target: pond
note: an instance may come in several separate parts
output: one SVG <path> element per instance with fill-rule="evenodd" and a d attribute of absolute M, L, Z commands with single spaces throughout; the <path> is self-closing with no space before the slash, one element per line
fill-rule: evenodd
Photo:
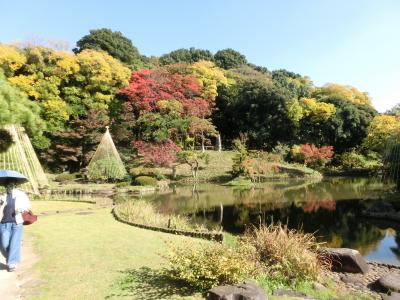
<path fill-rule="evenodd" d="M 319 241 L 326 242 L 329 247 L 345 247 L 357 249 L 367 260 L 400 265 L 400 224 L 371 219 L 362 217 L 362 211 L 382 202 L 390 202 L 400 210 L 400 196 L 392 191 L 394 187 L 384 183 L 378 178 L 327 178 L 320 181 L 282 181 L 259 184 L 255 187 L 250 189 L 243 189 L 213 184 L 201 184 L 193 186 L 173 186 L 170 191 L 142 197 L 155 202 L 163 213 L 178 213 L 188 215 L 200 223 L 217 225 L 222 226 L 225 231 L 235 234 L 241 234 L 248 225 L 279 223 L 285 224 L 290 228 L 300 229 L 310 233 L 315 233 Z"/>

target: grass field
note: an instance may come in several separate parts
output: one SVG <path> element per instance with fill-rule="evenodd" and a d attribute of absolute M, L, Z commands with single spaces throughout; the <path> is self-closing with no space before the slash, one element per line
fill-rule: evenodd
<path fill-rule="evenodd" d="M 166 247 L 165 241 L 176 243 L 183 243 L 187 238 L 135 228 L 115 221 L 112 216 L 109 209 L 99 209 L 88 215 L 66 214 L 43 216 L 34 225 L 27 227 L 25 232 L 33 238 L 34 249 L 40 260 L 33 268 L 39 272 L 41 282 L 40 295 L 33 296 L 29 299 L 157 299 L 201 299 L 200 295 L 184 296 L 189 292 L 169 284 L 157 271 L 163 266 L 164 262 L 160 255 Z M 38 212 L 48 210 L 56 203 L 48 203 L 44 202 L 34 202 L 33 208 Z M 63 207 L 69 210 L 74 204 L 78 209 L 88 204 L 73 203 Z"/>

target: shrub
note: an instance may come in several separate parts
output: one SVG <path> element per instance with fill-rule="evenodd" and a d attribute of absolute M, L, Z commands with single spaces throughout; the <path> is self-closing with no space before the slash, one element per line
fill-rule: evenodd
<path fill-rule="evenodd" d="M 281 158 L 281 160 L 286 160 L 290 152 L 290 146 L 282 143 L 278 142 L 278 144 L 273 148 L 272 153 L 280 156 Z"/>
<path fill-rule="evenodd" d="M 330 162 L 334 154 L 333 146 L 324 146 L 319 148 L 312 144 L 303 144 L 301 145 L 295 145 L 292 147 L 291 154 L 292 160 L 300 163 L 304 163 L 307 165 L 312 167 L 323 166 L 327 163 Z"/>
<path fill-rule="evenodd" d="M 55 177 L 55 181 L 60 182 L 71 181 L 76 179 L 77 178 L 77 174 L 75 173 L 63 173 L 59 174 Z"/>
<path fill-rule="evenodd" d="M 235 240 L 231 246 L 226 244 L 212 243 L 193 244 L 193 241 L 180 246 L 170 246 L 169 252 L 166 256 L 170 266 L 166 274 L 174 279 L 183 280 L 185 284 L 200 290 L 205 290 L 218 285 L 227 284 L 236 284 L 248 279 L 265 280 L 267 277 L 271 284 L 293 286 L 302 282 L 316 280 L 323 270 L 330 267 L 330 263 L 328 259 L 317 252 L 319 245 L 312 234 L 306 234 L 278 225 L 274 226 L 263 226 L 246 231 L 245 235 Z"/>
<path fill-rule="evenodd" d="M 301 154 L 300 150 L 300 146 L 298 145 L 293 145 L 290 151 L 290 158 L 293 162 L 304 163 L 304 159 Z"/>
<path fill-rule="evenodd" d="M 254 264 L 246 258 L 250 256 L 240 248 L 233 248 L 226 245 L 214 242 L 212 243 L 194 244 L 193 242 L 189 242 L 182 246 L 170 246 L 169 251 L 166 257 L 169 262 L 169 269 L 166 270 L 166 274 L 173 279 L 183 281 L 188 285 L 196 289 L 203 291 L 218 285 L 227 284 L 237 284 L 248 278 L 256 268 Z"/>
<path fill-rule="evenodd" d="M 131 182 L 129 181 L 121 181 L 123 182 L 118 182 L 116 185 L 116 187 L 121 188 L 131 186 Z"/>
<path fill-rule="evenodd" d="M 329 266 L 329 261 L 316 252 L 319 245 L 312 234 L 306 234 L 277 225 L 277 226 L 272 225 L 270 226 L 263 226 L 248 230 L 240 241 L 241 245 L 245 245 L 246 247 L 253 246 L 256 250 L 256 255 L 252 260 L 258 261 L 263 264 L 265 270 L 272 277 L 284 277 L 293 282 L 301 280 L 316 280 L 321 270 Z"/>
<path fill-rule="evenodd" d="M 142 186 L 157 186 L 157 180 L 155 178 L 148 176 L 139 176 L 135 178 L 135 183 Z"/>
<path fill-rule="evenodd" d="M 163 174 L 161 169 L 157 168 L 149 168 L 141 166 L 140 167 L 136 167 L 132 168 L 129 170 L 129 174 L 134 177 L 143 176 L 147 176 L 156 178 L 158 180 L 164 180 L 165 178 L 164 174 Z"/>
<path fill-rule="evenodd" d="M 353 150 L 348 152 L 343 153 L 340 157 L 340 162 L 341 166 L 345 169 L 376 169 L 381 167 L 382 165 L 377 156 L 372 153 L 366 156 Z"/>

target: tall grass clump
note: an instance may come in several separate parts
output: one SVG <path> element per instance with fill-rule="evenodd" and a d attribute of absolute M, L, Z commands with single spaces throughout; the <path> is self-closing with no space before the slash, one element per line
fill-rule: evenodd
<path fill-rule="evenodd" d="M 258 228 L 251 228 L 246 231 L 240 242 L 243 247 L 254 247 L 256 255 L 253 259 L 259 261 L 264 267 L 264 269 L 269 277 L 284 278 L 289 282 L 296 282 L 306 280 L 316 280 L 324 269 L 329 268 L 330 264 L 328 258 L 317 252 L 319 246 L 313 234 L 308 234 L 279 225 L 273 225 L 267 226 L 263 225 Z"/>
<path fill-rule="evenodd" d="M 157 211 L 155 207 L 152 203 L 142 200 L 136 200 L 132 201 L 126 201 L 118 204 L 116 208 L 117 212 L 121 218 L 129 222 L 133 222 L 139 224 L 147 225 L 151 226 L 167 228 L 183 230 L 194 230 L 199 229 L 199 227 L 191 223 L 189 218 L 182 216 L 173 214 L 169 215 L 163 214 Z"/>

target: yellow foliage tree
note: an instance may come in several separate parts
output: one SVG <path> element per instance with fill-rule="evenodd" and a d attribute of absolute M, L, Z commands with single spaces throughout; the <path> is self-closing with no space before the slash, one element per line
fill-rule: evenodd
<path fill-rule="evenodd" d="M 4 70 L 6 77 L 11 76 L 26 63 L 26 58 L 22 52 L 22 51 L 17 48 L 17 47 L 10 45 L 8 45 L 0 44 L 0 67 Z"/>
<path fill-rule="evenodd" d="M 300 120 L 304 117 L 304 111 L 303 107 L 297 99 L 292 99 L 294 100 L 291 100 L 286 103 L 286 107 L 288 112 L 288 117 L 292 120 L 294 124 L 298 125 Z"/>
<path fill-rule="evenodd" d="M 228 81 L 225 75 L 223 70 L 218 67 L 212 62 L 202 60 L 204 61 L 199 61 L 191 65 L 191 70 L 196 78 L 198 79 L 202 88 L 202 96 L 213 101 L 214 101 L 217 95 L 217 89 L 219 85 L 227 85 Z"/>
<path fill-rule="evenodd" d="M 109 103 L 118 89 L 123 86 L 128 84 L 128 82 L 131 72 L 127 67 L 123 66 L 121 62 L 104 52 L 92 50 L 85 50 L 76 55 L 77 62 L 81 70 L 75 75 L 75 79 L 79 82 L 83 90 L 91 96 L 84 100 L 86 105 L 91 108 L 106 108 L 108 103 Z"/>
<path fill-rule="evenodd" d="M 385 148 L 390 138 L 400 132 L 400 122 L 397 116 L 386 115 L 382 114 L 375 117 L 370 124 L 367 132 L 367 136 L 364 141 L 364 146 L 371 150 L 378 151 L 383 151 Z"/>
<path fill-rule="evenodd" d="M 43 104 L 43 113 L 46 120 L 47 118 L 47 126 L 50 131 L 56 131 L 59 129 L 57 128 L 62 128 L 64 123 L 69 119 L 68 108 L 67 104 L 60 98 L 53 98 L 55 99 L 50 99 L 46 100 Z"/>
<path fill-rule="evenodd" d="M 40 96 L 39 92 L 36 89 L 36 85 L 37 77 L 35 74 L 27 75 L 22 75 L 22 74 L 17 76 L 11 77 L 8 80 L 11 84 L 17 87 L 27 96 L 31 99 L 37 100 Z"/>
<path fill-rule="evenodd" d="M 313 98 L 304 98 L 300 100 L 300 104 L 303 110 L 304 116 L 309 116 L 313 122 L 317 123 L 322 122 L 326 120 L 336 112 L 336 107 L 332 104 L 327 103 L 319 101 Z"/>
<path fill-rule="evenodd" d="M 330 83 L 321 88 L 316 90 L 316 94 L 322 96 L 337 96 L 347 100 L 353 103 L 367 105 L 372 107 L 372 103 L 367 93 L 359 91 L 357 88 L 334 83 Z"/>

